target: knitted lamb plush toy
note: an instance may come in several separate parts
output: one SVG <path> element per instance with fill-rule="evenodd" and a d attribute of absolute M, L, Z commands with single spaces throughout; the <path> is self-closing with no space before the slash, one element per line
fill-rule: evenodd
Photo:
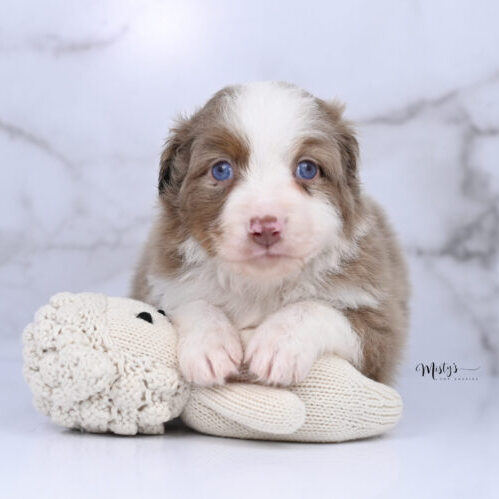
<path fill-rule="evenodd" d="M 140 433 L 159 434 L 164 432 L 164 423 L 178 416 L 190 427 L 203 433 L 227 437 L 318 442 L 335 442 L 378 435 L 394 427 L 401 416 L 402 402 L 396 390 L 366 378 L 346 361 L 331 355 L 318 359 L 305 381 L 289 389 L 265 386 L 243 381 L 235 381 L 219 387 L 197 387 L 188 385 L 178 371 L 176 353 L 176 333 L 167 315 L 142 302 L 125 298 L 110 298 L 100 294 L 86 293 L 79 294 L 59 293 L 37 312 L 35 319 L 24 331 L 24 375 L 33 393 L 35 406 L 55 422 L 65 427 L 93 432 L 110 432 L 129 435 Z"/>

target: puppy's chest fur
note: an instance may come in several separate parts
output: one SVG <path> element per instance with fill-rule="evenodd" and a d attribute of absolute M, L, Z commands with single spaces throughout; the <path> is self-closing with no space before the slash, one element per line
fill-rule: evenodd
<path fill-rule="evenodd" d="M 286 305 L 302 301 L 312 300 L 327 303 L 338 309 L 367 307 L 376 307 L 378 302 L 375 290 L 367 290 L 341 279 L 336 280 L 334 276 L 325 277 L 328 272 L 309 269 L 301 274 L 297 279 L 272 286 L 260 285 L 241 280 L 236 276 L 226 271 L 215 262 L 208 262 L 187 267 L 175 278 L 167 278 L 152 274 L 148 275 L 151 299 L 156 305 L 169 309 L 173 309 L 182 304 L 198 300 L 204 300 L 222 309 L 235 326 L 240 329 L 258 326 L 270 315 Z"/>

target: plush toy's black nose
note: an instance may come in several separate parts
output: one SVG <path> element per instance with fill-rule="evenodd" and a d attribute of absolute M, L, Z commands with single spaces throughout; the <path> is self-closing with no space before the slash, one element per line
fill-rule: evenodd
<path fill-rule="evenodd" d="M 144 320 L 152 324 L 153 324 L 153 320 L 151 314 L 148 312 L 140 312 L 136 317 Z"/>

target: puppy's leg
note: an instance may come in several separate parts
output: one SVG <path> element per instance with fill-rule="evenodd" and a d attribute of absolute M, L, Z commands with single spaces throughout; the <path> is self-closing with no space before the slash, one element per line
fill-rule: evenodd
<path fill-rule="evenodd" d="M 177 328 L 179 337 L 178 344 L 178 351 L 179 369 L 187 381 L 200 385 L 206 385 L 223 384 L 227 377 L 237 373 L 242 359 L 242 350 L 240 340 L 236 330 L 222 311 L 203 300 L 199 300 L 181 305 L 172 311 L 173 322 Z"/>
<path fill-rule="evenodd" d="M 408 325 L 408 317 L 407 306 L 404 301 L 400 303 L 395 300 L 392 300 L 375 309 L 369 308 L 350 309 L 345 311 L 345 315 L 360 338 L 363 349 L 363 355 L 362 370 L 363 374 L 377 381 L 388 384 L 392 382 L 405 342 Z"/>
<path fill-rule="evenodd" d="M 358 368 L 362 361 L 361 344 L 359 336 L 353 330 L 349 321 L 342 312 L 328 305 L 319 302 L 303 301 L 284 307 L 267 318 L 254 332 L 248 343 L 244 360 L 248 364 L 250 372 L 258 376 L 259 380 L 269 384 L 287 385 L 300 382 L 305 378 L 316 358 L 323 353 L 328 352 L 334 353 L 349 361 Z"/>

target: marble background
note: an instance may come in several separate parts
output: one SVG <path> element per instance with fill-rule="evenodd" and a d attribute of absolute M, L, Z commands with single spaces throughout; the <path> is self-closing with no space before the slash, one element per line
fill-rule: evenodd
<path fill-rule="evenodd" d="M 126 294 L 133 265 L 153 214 L 158 157 L 173 115 L 194 109 L 222 86 L 236 82 L 267 79 L 289 80 L 324 98 L 337 97 L 347 102 L 347 115 L 359 123 L 364 187 L 383 203 L 399 233 L 410 262 L 413 285 L 411 340 L 402 372 L 413 377 L 415 363 L 452 360 L 465 367 L 480 367 L 481 375 L 499 373 L 499 50 L 499 6 L 496 2 L 366 1 L 333 2 L 199 1 L 67 1 L 3 0 L 0 4 L 0 312 L 0 357 L 8 362 L 20 360 L 20 333 L 36 309 L 55 292 L 91 290 L 120 295 Z"/>

